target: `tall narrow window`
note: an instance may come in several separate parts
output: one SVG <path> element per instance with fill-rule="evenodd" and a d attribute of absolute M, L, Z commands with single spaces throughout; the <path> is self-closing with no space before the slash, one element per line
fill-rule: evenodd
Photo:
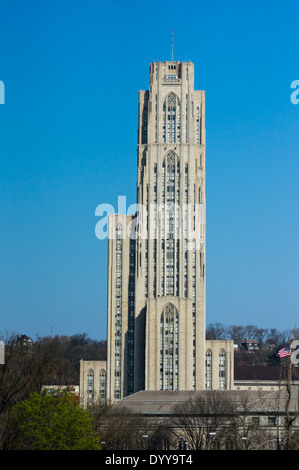
<path fill-rule="evenodd" d="M 199 144 L 200 142 L 200 130 L 199 113 L 199 109 L 197 106 L 196 113 L 196 144 Z"/>
<path fill-rule="evenodd" d="M 161 225 L 161 289 L 162 295 L 174 295 L 178 288 L 179 260 L 179 256 L 176 256 L 176 251 L 179 255 L 179 245 L 176 244 L 177 235 L 179 235 L 179 204 L 175 204 L 180 200 L 180 172 L 179 157 L 174 152 L 170 152 L 162 163 L 162 200 Z"/>
<path fill-rule="evenodd" d="M 145 145 L 147 143 L 148 127 L 148 110 L 147 106 L 144 107 L 143 116 L 143 137 L 142 141 Z"/>
<path fill-rule="evenodd" d="M 122 334 L 122 267 L 123 231 L 122 226 L 123 225 L 119 224 L 116 229 L 116 286 L 115 295 L 116 299 L 115 326 L 115 352 L 114 389 L 114 398 L 118 401 L 121 397 L 121 356 Z"/>
<path fill-rule="evenodd" d="M 186 164 L 185 167 L 185 183 L 184 210 L 184 219 L 183 224 L 184 222 L 184 296 L 187 297 L 187 291 L 188 285 L 187 287 L 188 278 L 187 280 L 188 264 L 188 251 L 187 247 L 188 241 L 187 242 L 188 236 L 187 230 L 188 228 L 188 207 L 189 187 L 188 168 L 188 164 Z"/>
<path fill-rule="evenodd" d="M 188 143 L 188 95 L 186 95 L 186 143 Z"/>
<path fill-rule="evenodd" d="M 164 295 L 165 279 L 165 211 L 165 159 L 162 164 L 161 187 L 161 198 L 162 206 L 160 222 L 161 226 L 160 225 L 161 241 L 161 250 L 160 257 L 161 255 L 160 261 L 161 267 L 160 265 L 161 273 L 161 280 L 160 291 L 161 295 Z"/>
<path fill-rule="evenodd" d="M 157 291 L 157 164 L 155 164 L 154 167 L 154 211 L 153 215 L 154 219 L 153 224 L 154 222 L 154 228 L 153 247 L 153 270 L 154 274 L 153 279 L 153 294 L 155 298 Z"/>
<path fill-rule="evenodd" d="M 224 350 L 222 349 L 219 354 L 219 388 L 222 390 L 226 389 L 226 354 Z"/>
<path fill-rule="evenodd" d="M 163 311 L 161 315 L 160 328 L 160 390 L 177 390 L 178 388 L 179 371 L 178 366 L 178 357 L 179 353 L 178 346 L 179 337 L 178 326 L 178 313 L 176 308 L 172 304 L 168 304 Z"/>
<path fill-rule="evenodd" d="M 166 140 L 166 102 L 164 102 L 163 107 L 163 111 L 162 128 L 162 139 L 165 144 Z"/>
<path fill-rule="evenodd" d="M 175 259 L 176 273 L 176 277 L 175 281 L 176 289 L 176 295 L 179 296 L 180 294 L 180 249 L 181 227 L 181 220 L 180 199 L 181 195 L 180 184 L 181 180 L 180 173 L 180 163 L 181 162 L 177 161 L 176 185 L 176 196 L 175 219 L 175 227 L 176 253 Z"/>
<path fill-rule="evenodd" d="M 155 104 L 155 141 L 157 144 L 157 119 L 158 111 L 157 100 L 157 96 L 156 94 L 155 101 L 156 101 Z"/>
<path fill-rule="evenodd" d="M 157 164 L 155 164 L 154 167 L 154 202 L 157 203 Z"/>
<path fill-rule="evenodd" d="M 148 241 L 146 238 L 145 243 L 145 298 L 149 297 L 148 296 Z"/>
<path fill-rule="evenodd" d="M 174 251 L 174 214 L 175 192 L 175 155 L 171 152 L 167 157 L 167 177 L 166 181 L 167 183 L 166 190 L 167 194 L 166 223 L 167 232 L 166 243 L 166 295 L 174 295 L 174 258 L 175 260 Z"/>
<path fill-rule="evenodd" d="M 91 368 L 88 372 L 87 377 L 87 405 L 90 406 L 93 404 L 94 400 L 94 372 Z"/>
<path fill-rule="evenodd" d="M 173 93 L 170 93 L 167 97 L 163 105 L 163 111 L 162 130 L 163 142 L 167 143 L 171 143 L 180 142 L 181 130 L 181 110 L 179 98 Z"/>
<path fill-rule="evenodd" d="M 176 138 L 176 142 L 180 142 L 181 136 L 181 110 L 180 103 L 178 103 L 177 106 L 177 111 L 176 128 L 177 134 Z"/>
<path fill-rule="evenodd" d="M 134 238 L 130 238 L 130 254 L 129 277 L 129 282 L 128 305 L 128 331 L 127 335 L 128 353 L 128 364 L 127 387 L 127 391 L 128 395 L 134 393 L 134 327 L 135 321 L 134 317 L 135 313 L 135 258 L 136 255 L 135 248 L 136 247 Z"/>
<path fill-rule="evenodd" d="M 205 388 L 209 390 L 210 389 L 212 389 L 212 351 L 210 350 L 206 351 L 205 376 L 206 381 Z"/>
<path fill-rule="evenodd" d="M 106 402 L 106 372 L 103 368 L 100 372 L 100 388 L 99 392 L 100 398 L 100 403 L 103 404 Z"/>
<path fill-rule="evenodd" d="M 193 241 L 192 254 L 192 307 L 193 329 L 193 387 L 195 390 L 195 385 L 196 363 L 196 241 Z"/>

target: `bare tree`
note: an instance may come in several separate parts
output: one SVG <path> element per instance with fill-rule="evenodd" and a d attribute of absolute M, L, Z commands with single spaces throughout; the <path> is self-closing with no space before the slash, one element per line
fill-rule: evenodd
<path fill-rule="evenodd" d="M 294 367 L 291 361 L 289 360 L 287 368 L 287 375 L 285 379 L 281 384 L 280 390 L 284 393 L 279 397 L 283 404 L 283 433 L 284 449 L 288 450 L 299 449 L 298 430 L 296 434 L 295 431 L 294 426 L 299 417 L 299 392 L 298 387 L 292 386 L 293 378 L 298 378 L 298 368 Z M 281 403 L 278 403 L 278 408 L 280 411 Z"/>
<path fill-rule="evenodd" d="M 0 366 L 0 414 L 7 410 L 16 403 L 28 397 L 32 392 L 40 393 L 43 386 L 53 382 L 56 384 L 59 378 L 60 374 L 60 364 L 56 357 L 56 353 L 52 344 L 48 345 L 41 345 L 23 346 L 19 343 L 16 335 L 11 334 L 4 340 L 5 344 L 5 363 Z M 64 383 L 64 378 L 60 378 Z"/>
<path fill-rule="evenodd" d="M 242 450 L 255 450 L 260 444 L 262 442 L 269 439 L 268 432 L 260 426 L 260 412 L 267 409 L 266 401 L 261 390 L 256 394 L 252 395 L 245 393 L 241 395 L 238 404 L 238 413 L 236 414 L 235 429 L 237 431 L 234 437 L 235 439 L 235 448 Z"/>
<path fill-rule="evenodd" d="M 209 340 L 221 340 L 226 339 L 226 329 L 224 325 L 222 323 L 216 322 L 217 323 L 209 324 L 206 331 L 206 339 Z"/>
<path fill-rule="evenodd" d="M 235 344 L 237 344 L 239 347 L 244 339 L 245 333 L 245 328 L 242 326 L 235 325 L 231 325 L 227 328 L 227 332 L 229 339 L 234 340 Z"/>
<path fill-rule="evenodd" d="M 173 422 L 174 432 L 179 440 L 187 441 L 190 450 L 210 449 L 218 445 L 222 441 L 228 437 L 228 430 L 232 429 L 234 425 L 236 409 L 232 401 L 228 399 L 226 394 L 221 393 L 221 391 L 208 391 L 207 393 L 193 400 L 191 399 L 186 404 L 177 406 L 174 411 L 174 417 Z"/>
<path fill-rule="evenodd" d="M 18 340 L 18 336 L 14 334 L 9 334 L 4 338 L 2 337 L 5 347 L 5 363 L 0 366 L 0 442 L 5 423 L 7 413 L 13 405 L 27 398 L 33 393 L 41 393 L 43 386 L 53 384 L 65 383 L 65 378 L 61 372 L 61 367 L 55 350 L 52 344 L 41 344 L 39 343 L 28 346 L 22 345 Z"/>
<path fill-rule="evenodd" d="M 254 337 L 255 336 L 255 332 L 257 328 L 255 325 L 246 325 L 244 328 L 244 339 L 250 339 Z"/>
<path fill-rule="evenodd" d="M 159 425 L 156 421 L 152 422 L 146 417 L 130 412 L 125 406 L 120 404 L 112 405 L 104 405 L 96 404 L 88 409 L 94 419 L 94 426 L 97 433 L 100 436 L 103 448 L 107 450 L 135 450 L 148 448 L 153 441 Z"/>

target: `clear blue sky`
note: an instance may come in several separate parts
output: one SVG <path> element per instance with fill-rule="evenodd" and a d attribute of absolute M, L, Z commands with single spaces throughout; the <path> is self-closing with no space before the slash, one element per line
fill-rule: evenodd
<path fill-rule="evenodd" d="M 195 64 L 195 88 L 206 90 L 207 177 L 207 323 L 248 324 L 285 330 L 299 324 L 299 189 L 299 106 L 290 103 L 291 81 L 299 79 L 299 5 L 297 1 L 254 0 L 236 1 L 129 1 L 63 0 L 23 1 L 0 0 L 0 79 L 5 83 L 5 103 L 0 109 L 0 331 L 22 333 L 33 337 L 54 334 L 69 335 L 86 332 L 93 339 L 106 339 L 107 243 L 95 237 L 95 208 L 102 203 L 117 204 L 118 195 L 126 195 L 128 205 L 136 202 L 136 162 L 138 89 L 148 89 L 150 61 L 171 60 L 171 33 L 174 32 L 174 60 L 191 61 Z"/>

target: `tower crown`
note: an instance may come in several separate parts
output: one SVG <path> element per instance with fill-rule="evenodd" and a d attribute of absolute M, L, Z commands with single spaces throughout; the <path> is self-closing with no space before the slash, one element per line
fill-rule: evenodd
<path fill-rule="evenodd" d="M 194 64 L 191 62 L 169 61 L 165 61 L 163 62 L 152 62 L 150 65 L 150 84 L 157 82 L 162 84 L 167 85 L 175 83 L 180 84 L 185 80 L 191 80 L 193 85 L 194 68 Z"/>
<path fill-rule="evenodd" d="M 150 86 L 148 91 L 139 91 L 139 124 L 138 145 L 157 144 L 191 144 L 204 145 L 204 92 L 194 90 L 194 65 L 192 62 L 166 61 L 164 62 L 152 62 L 150 65 Z"/>

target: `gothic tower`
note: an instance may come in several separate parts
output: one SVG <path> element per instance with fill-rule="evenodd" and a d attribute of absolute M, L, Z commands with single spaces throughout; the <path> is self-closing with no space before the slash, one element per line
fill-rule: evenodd
<path fill-rule="evenodd" d="M 138 171 L 137 190 L 137 203 L 143 208 L 142 225 L 136 245 L 135 324 L 134 390 L 187 390 L 204 388 L 205 297 L 205 92 L 194 90 L 194 63 L 167 62 L 150 64 L 150 91 L 139 91 Z"/>
<path fill-rule="evenodd" d="M 190 62 L 167 61 L 150 64 L 150 90 L 139 92 L 138 157 L 137 194 L 137 212 L 135 217 L 122 215 L 110 216 L 109 223 L 108 300 L 107 397 L 113 401 L 140 390 L 188 390 L 205 388 L 205 92 L 194 90 L 194 65 Z"/>

